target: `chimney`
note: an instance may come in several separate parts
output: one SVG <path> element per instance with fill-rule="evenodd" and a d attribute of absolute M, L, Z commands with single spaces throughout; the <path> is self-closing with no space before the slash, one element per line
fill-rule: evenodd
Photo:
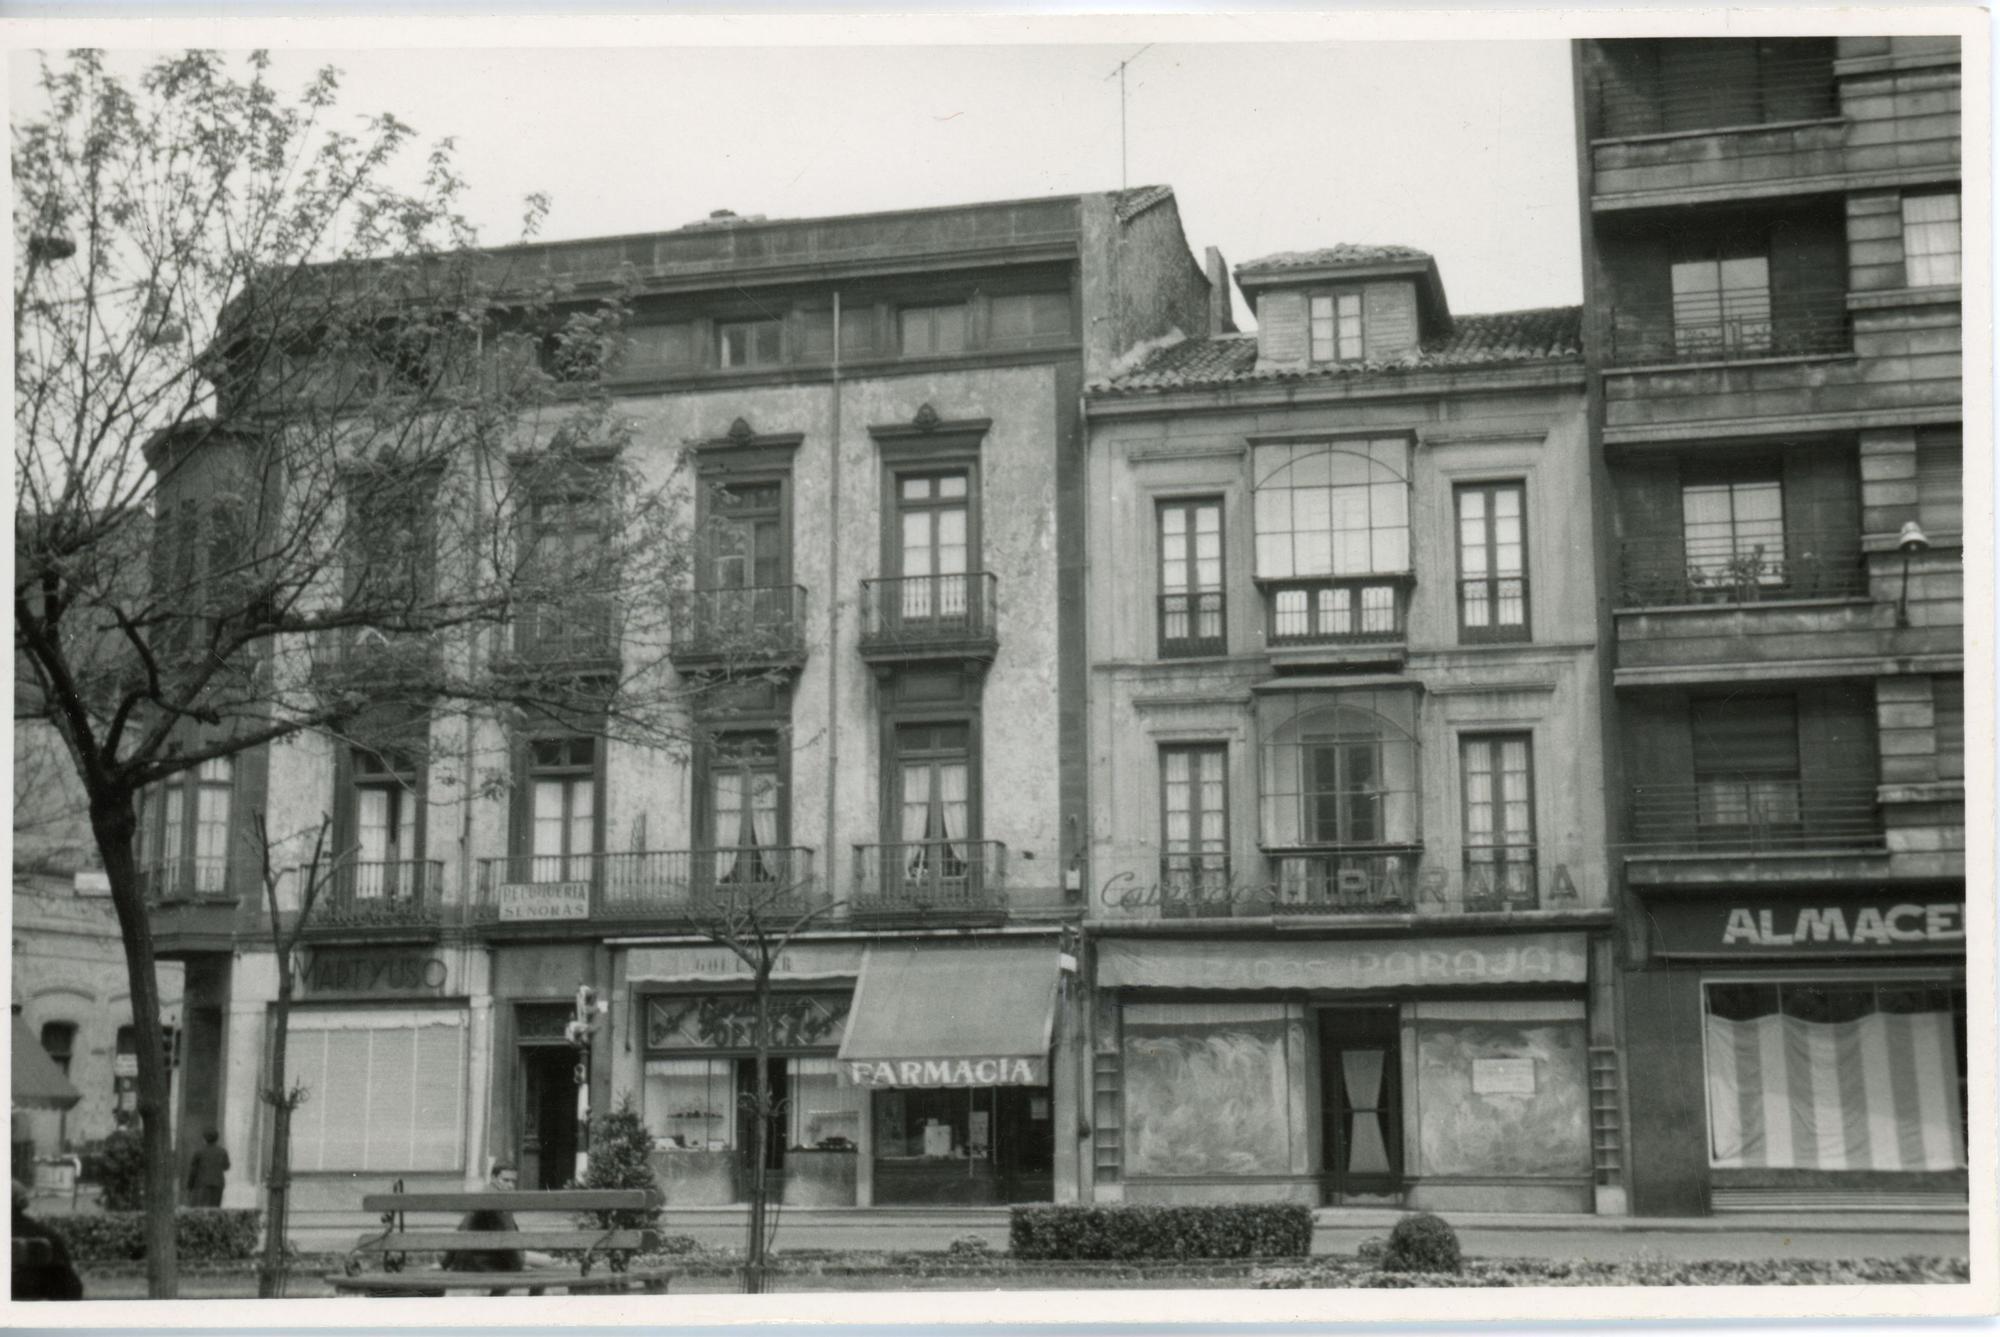
<path fill-rule="evenodd" d="M 1230 272 L 1224 258 L 1218 247 L 1210 246 L 1205 249 L 1205 267 L 1209 288 L 1208 333 L 1211 337 L 1226 333 L 1234 333 L 1238 330 L 1233 319 Z"/>

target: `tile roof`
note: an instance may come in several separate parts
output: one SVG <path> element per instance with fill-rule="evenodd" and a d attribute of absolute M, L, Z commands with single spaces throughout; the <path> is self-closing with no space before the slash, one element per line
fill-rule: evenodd
<path fill-rule="evenodd" d="M 1450 335 L 1426 342 L 1414 356 L 1393 362 L 1257 368 L 1257 336 L 1253 333 L 1190 339 L 1154 350 L 1131 369 L 1091 387 L 1097 393 L 1117 395 L 1287 381 L 1306 381 L 1439 368 L 1492 366 L 1581 359 L 1581 307 L 1560 307 L 1456 317 Z"/>
<path fill-rule="evenodd" d="M 1433 258 L 1429 253 L 1415 248 L 1392 244 L 1376 245 L 1344 243 L 1330 247 L 1307 251 L 1291 251 L 1272 254 L 1238 265 L 1238 273 L 1253 273 L 1287 269 L 1352 264 L 1406 261 L 1427 261 Z"/>

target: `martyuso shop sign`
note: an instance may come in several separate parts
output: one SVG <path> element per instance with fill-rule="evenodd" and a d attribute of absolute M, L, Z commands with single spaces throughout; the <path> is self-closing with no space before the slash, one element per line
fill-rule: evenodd
<path fill-rule="evenodd" d="M 1724 898 L 1711 901 L 1680 900 L 1655 902 L 1649 906 L 1657 953 L 1663 956 L 1853 956 L 1915 954 L 1962 951 L 1966 939 L 1963 901 L 1914 895 L 1906 899 L 1875 896 L 1841 899 L 1808 896 L 1792 898 Z"/>
<path fill-rule="evenodd" d="M 1048 1084 L 1047 1059 L 1039 1056 L 882 1060 L 842 1060 L 841 1067 L 851 1085 L 873 1087 L 961 1087 L 1040 1086 Z"/>

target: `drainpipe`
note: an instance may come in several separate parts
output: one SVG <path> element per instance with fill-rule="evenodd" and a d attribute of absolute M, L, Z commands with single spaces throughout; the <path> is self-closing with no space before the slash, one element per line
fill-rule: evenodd
<path fill-rule="evenodd" d="M 831 454 L 829 488 L 832 503 L 828 512 L 828 635 L 826 639 L 828 675 L 827 755 L 823 865 L 822 877 L 827 878 L 829 897 L 838 890 L 834 864 L 839 768 L 839 646 L 841 497 L 842 411 L 841 358 L 842 309 L 840 293 L 834 291 L 832 312 L 833 342 L 830 393 Z"/>
<path fill-rule="evenodd" d="M 1081 1022 L 1070 1030 L 1078 1049 L 1076 1060 L 1078 1092 L 1076 1134 L 1078 1201 L 1093 1204 L 1097 1199 L 1095 1156 L 1095 1091 L 1094 1074 L 1097 1008 L 1095 998 L 1094 964 L 1088 936 L 1091 901 L 1093 811 L 1091 778 L 1096 768 L 1089 762 L 1095 746 L 1095 682 L 1090 610 L 1092 565 L 1090 488 L 1091 451 L 1086 368 L 1086 390 L 1079 395 L 1078 416 L 1085 496 L 1082 518 L 1080 583 L 1084 608 L 1084 761 L 1083 807 L 1072 855 L 1081 885 L 1082 910 L 1075 947 L 1077 967 L 1073 995 L 1079 1002 Z"/>

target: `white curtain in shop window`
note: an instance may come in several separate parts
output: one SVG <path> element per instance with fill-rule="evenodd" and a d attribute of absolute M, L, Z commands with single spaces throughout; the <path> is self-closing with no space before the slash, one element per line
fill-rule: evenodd
<path fill-rule="evenodd" d="M 1712 1160 L 1714 1166 L 1867 1170 L 1951 1170 L 1967 1164 L 1959 1114 L 1953 1017 L 1947 1012 L 1876 1012 L 1848 1022 L 1820 1022 L 1777 1013 L 1741 1020 L 1709 1015 L 1706 1036 Z"/>

